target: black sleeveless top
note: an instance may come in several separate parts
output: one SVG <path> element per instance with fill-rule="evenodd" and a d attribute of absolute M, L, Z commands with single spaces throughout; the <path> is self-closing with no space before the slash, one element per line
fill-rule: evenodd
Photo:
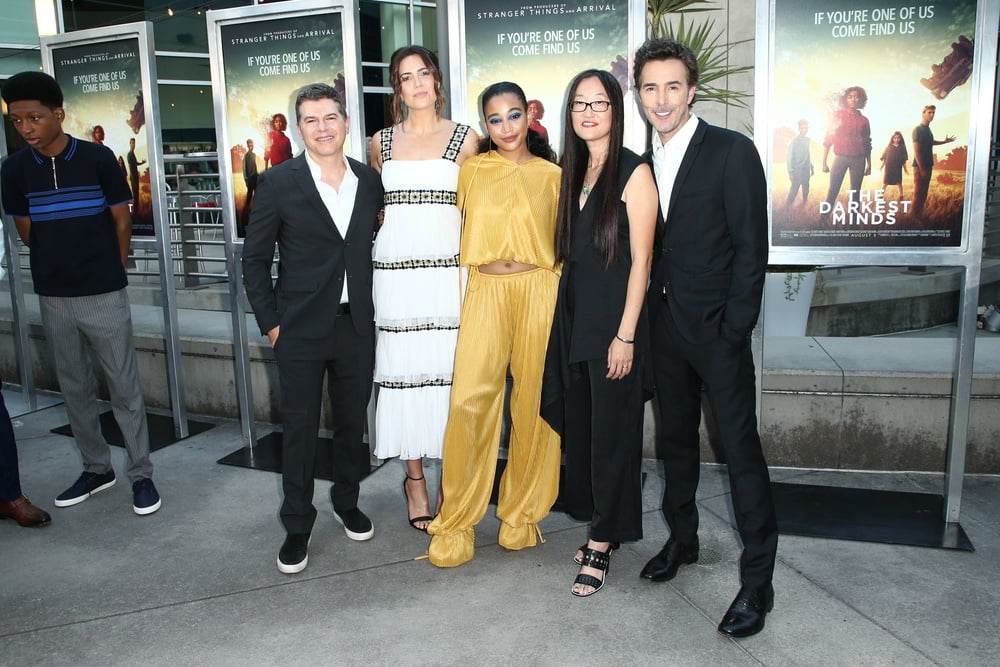
<path fill-rule="evenodd" d="M 568 363 L 605 358 L 608 348 L 618 331 L 626 300 L 628 280 L 632 264 L 629 225 L 626 204 L 620 200 L 629 179 L 636 168 L 645 161 L 629 149 L 623 149 L 617 175 L 614 180 L 602 179 L 581 210 L 576 212 L 573 223 L 570 256 L 563 273 L 565 286 L 564 303 L 566 322 L 570 327 Z M 598 210 L 599 194 L 605 187 L 613 187 L 618 196 L 617 245 L 616 260 L 610 267 L 606 267 L 604 257 L 594 242 L 594 217 Z M 637 354 L 648 345 L 646 310 L 644 306 L 636 326 L 635 349 Z"/>
<path fill-rule="evenodd" d="M 614 179 L 600 179 L 583 208 L 574 212 L 569 259 L 563 268 L 545 364 L 542 403 L 542 415 L 557 431 L 561 432 L 561 398 L 565 388 L 573 381 L 569 366 L 579 362 L 606 359 L 609 346 L 618 332 L 627 294 L 627 284 L 632 265 L 629 225 L 626 204 L 619 200 L 634 170 L 647 161 L 627 148 L 623 148 L 617 174 Z M 619 199 L 617 218 L 617 248 L 615 262 L 606 268 L 604 257 L 594 242 L 594 219 L 600 198 L 597 194 L 607 187 L 615 188 Z M 634 372 L 641 374 L 643 385 L 651 388 L 652 378 L 650 363 L 647 308 L 644 302 L 636 325 Z"/>

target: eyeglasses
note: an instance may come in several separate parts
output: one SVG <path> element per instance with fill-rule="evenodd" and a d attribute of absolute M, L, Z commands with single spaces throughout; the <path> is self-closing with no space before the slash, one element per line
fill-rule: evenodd
<path fill-rule="evenodd" d="M 593 112 L 600 113 L 606 112 L 610 108 L 611 104 L 608 100 L 596 100 L 591 102 L 587 102 L 580 100 L 575 100 L 569 103 L 570 112 L 579 113 L 583 113 L 589 106 Z"/>

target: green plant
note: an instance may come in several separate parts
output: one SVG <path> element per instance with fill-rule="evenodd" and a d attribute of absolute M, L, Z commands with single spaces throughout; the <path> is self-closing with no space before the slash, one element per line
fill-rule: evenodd
<path fill-rule="evenodd" d="M 650 27 L 650 36 L 655 37 L 666 36 L 669 15 L 675 13 L 715 11 L 717 7 L 702 7 L 698 5 L 713 5 L 713 0 L 648 0 L 647 4 L 648 16 Z"/>
<path fill-rule="evenodd" d="M 650 37 L 666 37 L 677 41 L 687 46 L 696 54 L 699 70 L 698 99 L 714 101 L 729 106 L 747 109 L 749 94 L 715 85 L 715 82 L 722 82 L 732 75 L 752 71 L 752 66 L 729 67 L 731 45 L 722 41 L 722 32 L 716 30 L 716 21 L 709 19 L 694 26 L 685 21 L 685 14 L 714 11 L 719 9 L 712 0 L 649 0 L 647 4 L 650 33 Z M 680 18 L 675 29 L 669 19 L 670 14 L 679 14 Z"/>
<path fill-rule="evenodd" d="M 784 280 L 784 293 L 785 299 L 791 301 L 795 299 L 801 289 L 802 282 L 805 280 L 806 274 L 801 272 L 794 273 L 786 273 Z"/>
<path fill-rule="evenodd" d="M 815 289 L 822 294 L 824 291 L 825 282 L 823 281 L 822 274 L 818 273 L 819 266 L 801 265 L 770 265 L 766 271 L 770 273 L 784 273 L 784 295 L 786 300 L 791 301 L 795 299 L 799 293 L 808 273 L 817 272 Z"/>

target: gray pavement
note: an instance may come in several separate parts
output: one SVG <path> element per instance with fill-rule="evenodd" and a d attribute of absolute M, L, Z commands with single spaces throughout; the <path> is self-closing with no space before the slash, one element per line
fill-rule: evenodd
<path fill-rule="evenodd" d="M 80 473 L 80 458 L 71 440 L 48 432 L 66 421 L 62 405 L 15 417 L 23 491 L 53 515 L 52 526 L 31 530 L 0 520 L 0 665 L 232 665 L 297 664 L 738 665 L 997 665 L 1000 642 L 994 623 L 1000 603 L 1000 476 L 966 476 L 961 522 L 976 548 L 975 553 L 787 536 L 781 536 L 775 579 L 776 603 L 763 634 L 737 641 L 718 636 L 715 627 L 738 588 L 737 549 L 723 467 L 704 466 L 700 493 L 702 559 L 665 584 L 642 582 L 637 573 L 668 536 L 658 509 L 663 480 L 654 461 L 645 461 L 645 539 L 615 553 L 605 589 L 589 599 L 576 599 L 568 592 L 577 569 L 571 560 L 575 547 L 585 540 L 586 526 L 555 513 L 542 522 L 546 543 L 522 552 L 507 552 L 496 545 L 497 523 L 492 505 L 477 530 L 477 552 L 474 561 L 453 570 L 436 569 L 423 559 L 428 537 L 408 527 L 400 484 L 403 466 L 391 460 L 362 484 L 362 508 L 373 518 L 377 534 L 371 542 L 351 543 L 333 518 L 326 482 L 318 481 L 315 502 L 319 511 L 306 571 L 292 576 L 279 574 L 274 561 L 283 536 L 277 513 L 280 497 L 279 475 L 216 464 L 216 460 L 242 446 L 238 425 L 230 421 L 152 454 L 164 507 L 148 518 L 133 515 L 127 480 L 73 508 L 55 509 L 51 500 Z M 773 479 L 895 490 L 941 492 L 941 474 L 841 472 L 773 469 Z M 114 448 L 115 468 L 123 470 L 124 451 Z"/>

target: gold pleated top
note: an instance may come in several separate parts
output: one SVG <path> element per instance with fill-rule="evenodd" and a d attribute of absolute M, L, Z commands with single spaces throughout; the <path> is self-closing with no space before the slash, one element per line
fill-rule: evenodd
<path fill-rule="evenodd" d="M 457 204 L 463 215 L 460 258 L 462 266 L 477 266 L 500 260 L 509 260 L 555 270 L 554 240 L 561 174 L 561 167 L 537 157 L 519 165 L 491 151 L 470 158 L 463 163 L 460 171 Z"/>

